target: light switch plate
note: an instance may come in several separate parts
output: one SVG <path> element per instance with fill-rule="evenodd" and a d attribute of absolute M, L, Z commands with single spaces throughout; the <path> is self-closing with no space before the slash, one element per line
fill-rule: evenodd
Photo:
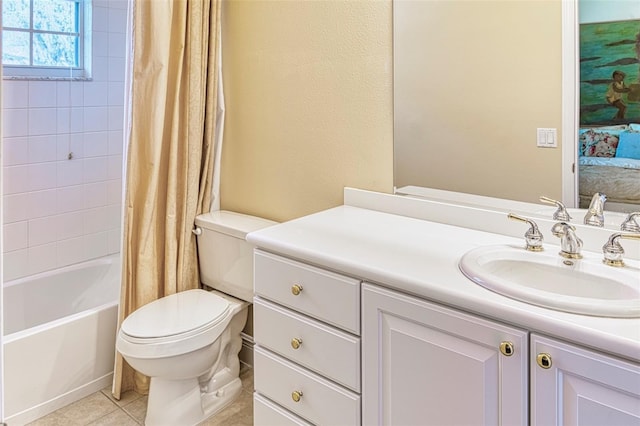
<path fill-rule="evenodd" d="M 553 147 L 553 148 L 557 147 L 557 129 L 553 128 L 537 128 L 537 146 L 540 147 Z"/>

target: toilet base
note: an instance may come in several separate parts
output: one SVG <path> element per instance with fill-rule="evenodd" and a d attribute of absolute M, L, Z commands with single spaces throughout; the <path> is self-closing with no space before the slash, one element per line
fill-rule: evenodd
<path fill-rule="evenodd" d="M 181 380 L 164 380 L 152 377 L 148 399 L 147 412 L 145 419 L 145 426 L 155 426 L 196 425 L 213 415 L 234 401 L 243 388 L 239 377 L 214 392 L 202 393 L 197 378 Z"/>

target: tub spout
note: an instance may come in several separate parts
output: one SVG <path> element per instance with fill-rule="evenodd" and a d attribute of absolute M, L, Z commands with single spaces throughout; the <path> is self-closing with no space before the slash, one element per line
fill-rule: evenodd
<path fill-rule="evenodd" d="M 599 193 L 595 193 L 592 198 L 589 208 L 584 218 L 584 224 L 592 226 L 603 227 L 604 225 L 604 207 L 606 200 L 606 195 Z"/>

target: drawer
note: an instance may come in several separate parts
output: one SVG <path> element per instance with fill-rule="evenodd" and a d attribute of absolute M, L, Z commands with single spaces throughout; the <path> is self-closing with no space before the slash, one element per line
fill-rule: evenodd
<path fill-rule="evenodd" d="M 256 343 L 341 384 L 357 392 L 360 392 L 360 339 L 357 337 L 259 298 L 254 299 L 254 328 L 256 339 Z"/>
<path fill-rule="evenodd" d="M 310 422 L 315 424 L 336 426 L 343 425 L 360 425 L 360 396 L 312 372 L 294 364 L 261 347 L 257 346 L 255 350 L 254 360 L 255 364 L 254 369 L 255 391 Z M 294 392 L 301 392 L 298 402 L 294 401 Z"/>
<path fill-rule="evenodd" d="M 254 392 L 254 417 L 253 422 L 254 426 L 311 426 L 313 425 L 305 421 L 294 414 L 289 412 L 283 408 Z"/>
<path fill-rule="evenodd" d="M 360 335 L 360 294 L 359 289 L 360 281 L 318 268 L 257 250 L 254 253 L 254 291 L 258 295 L 349 331 Z M 302 289 L 298 292 L 294 290 L 294 286 Z"/>

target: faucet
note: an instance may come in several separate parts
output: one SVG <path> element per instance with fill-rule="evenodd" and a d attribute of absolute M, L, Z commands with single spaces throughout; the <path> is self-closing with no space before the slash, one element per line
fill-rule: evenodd
<path fill-rule="evenodd" d="M 622 222 L 620 227 L 621 231 L 625 231 L 629 232 L 640 233 L 640 225 L 635 219 L 635 217 L 640 217 L 640 212 L 633 212 L 628 215 L 626 219 Z"/>
<path fill-rule="evenodd" d="M 607 242 L 603 247 L 603 251 L 604 257 L 603 262 L 608 265 L 618 267 L 624 266 L 624 262 L 622 257 L 624 253 L 624 249 L 620 244 L 618 240 L 621 239 L 633 239 L 640 240 L 640 233 L 635 234 L 613 233 L 609 238 Z"/>
<path fill-rule="evenodd" d="M 528 223 L 530 227 L 526 233 L 524 234 L 526 243 L 525 248 L 527 250 L 537 252 L 543 250 L 542 241 L 543 243 L 543 237 L 538 228 L 537 224 L 533 221 L 529 219 L 522 217 L 512 213 L 509 213 L 507 217 L 510 219 Z"/>
<path fill-rule="evenodd" d="M 540 201 L 550 204 L 553 204 L 557 206 L 557 210 L 553 213 L 553 219 L 559 221 L 568 222 L 572 219 L 563 203 L 559 201 L 549 198 L 545 196 L 540 196 Z"/>
<path fill-rule="evenodd" d="M 584 218 L 584 224 L 593 226 L 602 227 L 604 226 L 604 205 L 606 201 L 606 195 L 596 192 L 593 196 L 590 205 L 586 214 Z"/>
<path fill-rule="evenodd" d="M 581 239 L 575 233 L 576 228 L 573 226 L 565 222 L 558 222 L 550 229 L 553 235 L 560 238 L 561 251 L 558 253 L 563 257 L 571 259 L 579 259 L 583 257 L 580 253 L 583 244 Z"/>

